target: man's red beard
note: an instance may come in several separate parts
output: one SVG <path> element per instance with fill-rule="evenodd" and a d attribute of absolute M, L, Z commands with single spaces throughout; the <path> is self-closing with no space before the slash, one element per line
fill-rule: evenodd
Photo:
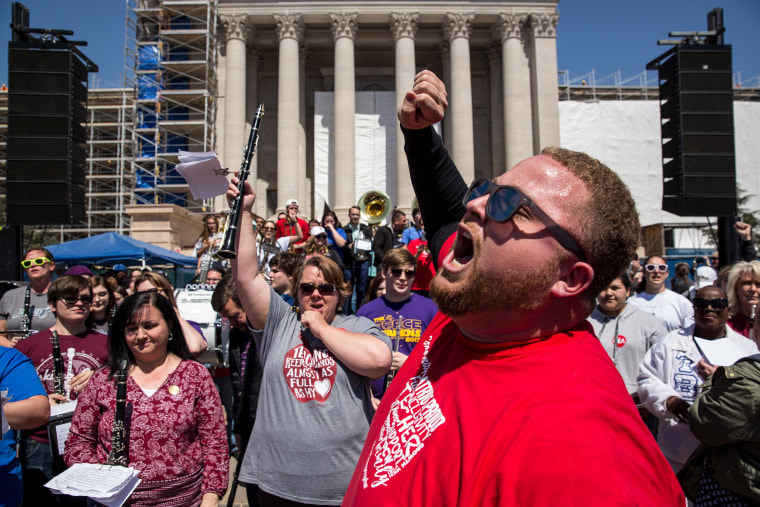
<path fill-rule="evenodd" d="M 444 314 L 451 316 L 459 316 L 467 313 L 510 310 L 527 311 L 534 310 L 544 303 L 551 288 L 556 281 L 556 274 L 560 264 L 561 255 L 557 254 L 545 264 L 532 271 L 507 269 L 500 271 L 484 271 L 480 256 L 472 259 L 473 264 L 467 272 L 461 275 L 453 275 L 441 267 L 431 283 L 430 296 Z M 443 283 L 442 279 L 458 284 L 455 288 Z"/>

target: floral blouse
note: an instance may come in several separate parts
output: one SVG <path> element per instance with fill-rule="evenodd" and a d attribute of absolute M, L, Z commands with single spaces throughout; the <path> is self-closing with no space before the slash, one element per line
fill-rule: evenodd
<path fill-rule="evenodd" d="M 150 487 L 150 481 L 164 481 L 188 476 L 202 469 L 201 493 L 213 492 L 222 497 L 228 485 L 228 448 L 221 402 L 211 376 L 202 365 L 192 360 L 183 360 L 151 397 L 147 396 L 130 375 L 127 381 L 127 401 L 125 422 L 129 466 L 138 470 L 142 481 L 137 490 Z M 110 450 L 116 399 L 116 384 L 114 379 L 108 380 L 109 368 L 102 368 L 95 373 L 80 396 L 66 444 L 65 459 L 68 466 L 77 463 L 105 463 Z"/>

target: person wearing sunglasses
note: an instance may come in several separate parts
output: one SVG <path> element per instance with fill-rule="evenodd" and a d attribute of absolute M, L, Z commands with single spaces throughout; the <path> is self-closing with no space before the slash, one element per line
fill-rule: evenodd
<path fill-rule="evenodd" d="M 109 353 L 108 337 L 94 329 L 87 327 L 93 299 L 93 292 L 87 279 L 77 275 L 65 275 L 52 283 L 48 292 L 48 303 L 56 318 L 56 322 L 50 328 L 34 334 L 17 345 L 16 349 L 31 359 L 52 405 L 76 400 L 94 373 L 107 361 Z M 33 430 L 23 431 L 19 454 L 23 466 L 24 486 L 24 501 L 32 505 L 57 505 L 58 501 L 43 485 L 56 474 L 62 472 L 65 467 L 57 451 L 52 454 L 46 425 Z M 54 354 L 51 342 L 53 331 L 57 331 L 62 363 L 63 385 L 63 395 L 56 393 L 54 379 Z"/>
<path fill-rule="evenodd" d="M 343 272 L 344 267 L 340 256 L 335 249 L 331 248 L 328 243 L 328 235 L 326 230 L 321 226 L 318 225 L 311 228 L 309 238 L 306 242 L 303 250 L 304 260 L 307 260 L 315 256 L 324 256 L 330 259 L 338 265 Z"/>
<path fill-rule="evenodd" d="M 22 331 L 24 316 L 26 311 L 30 323 L 28 331 L 33 332 L 49 328 L 55 324 L 55 316 L 52 312 L 47 302 L 47 294 L 53 279 L 55 271 L 55 262 L 52 254 L 46 248 L 34 248 L 27 251 L 21 264 L 30 285 L 15 288 L 6 292 L 0 300 L 0 331 Z M 27 290 L 29 294 L 29 306 L 25 305 Z"/>
<path fill-rule="evenodd" d="M 387 390 L 375 416 L 343 504 L 352 506 L 391 505 L 611 505 L 646 503 L 675 507 L 685 504 L 680 486 L 639 415 L 620 376 L 586 321 L 595 306 L 595 296 L 627 267 L 638 245 L 639 223 L 632 195 L 614 172 L 588 155 L 559 148 L 545 148 L 540 154 L 524 160 L 493 180 L 478 177 L 466 183 L 434 128 L 447 106 L 447 88 L 436 75 L 426 69 L 415 76 L 413 88 L 404 95 L 398 110 L 411 179 L 423 215 L 429 247 L 438 269 L 429 294 L 440 310 Z M 523 133 L 540 135 L 522 147 L 527 149 L 556 140 L 528 124 L 516 127 Z M 492 167 L 469 167 L 478 176 L 492 172 Z"/>
<path fill-rule="evenodd" d="M 252 231 L 242 228 L 239 232 L 238 257 L 231 262 L 238 296 L 251 329 L 255 331 L 254 340 L 264 370 L 258 404 L 266 410 L 258 410 L 239 476 L 241 483 L 258 486 L 249 490 L 249 501 L 256 495 L 260 506 L 285 505 L 340 505 L 374 413 L 371 401 L 370 381 L 384 375 L 391 366 L 391 340 L 376 325 L 364 318 L 343 315 L 338 312 L 349 292 L 340 267 L 326 256 L 318 255 L 307 260 L 294 276 L 293 291 L 297 305 L 292 306 L 283 301 L 260 274 L 255 254 Z M 255 196 L 250 182 L 245 182 L 241 208 L 241 221 L 249 220 Z M 230 201 L 239 195 L 237 178 L 233 177 L 226 195 Z"/>
<path fill-rule="evenodd" d="M 658 445 L 676 473 L 680 470 L 700 443 L 689 428 L 688 411 L 700 391 L 700 385 L 713 374 L 718 366 L 728 366 L 740 358 L 758 353 L 757 344 L 734 331 L 727 324 L 729 315 L 727 295 L 720 287 L 708 286 L 697 291 L 693 302 L 694 326 L 671 331 L 648 351 L 639 369 L 638 381 L 638 393 L 642 402 L 650 412 L 658 418 Z M 706 340 L 720 340 L 720 346 L 736 358 L 726 364 L 711 364 L 695 338 Z"/>
<path fill-rule="evenodd" d="M 388 335 L 394 343 L 393 359 L 390 372 L 381 378 L 372 381 L 373 404 L 377 407 L 385 392 L 388 382 L 388 375 L 395 374 L 403 365 L 419 340 L 422 332 L 439 312 L 434 302 L 426 297 L 412 293 L 412 286 L 416 276 L 416 264 L 414 256 L 407 249 L 392 249 L 384 256 L 381 276 L 386 280 L 386 287 L 384 295 L 360 307 L 356 315 L 370 319 Z"/>
<path fill-rule="evenodd" d="M 257 255 L 260 272 L 268 275 L 270 268 L 270 261 L 277 255 L 282 252 L 288 251 L 289 248 L 302 240 L 303 236 L 303 232 L 299 220 L 294 219 L 294 225 L 292 229 L 287 229 L 295 231 L 295 235 L 276 237 L 277 225 L 271 221 L 266 221 L 261 231 L 262 236 L 260 241 L 257 245 Z"/>
<path fill-rule="evenodd" d="M 658 318 L 669 331 L 692 326 L 694 322 L 694 314 L 691 302 L 685 297 L 667 288 L 666 284 L 669 270 L 668 266 L 662 257 L 655 255 L 646 258 L 644 265 L 644 278 L 639 287 L 639 292 L 629 299 L 629 303 L 637 308 Z"/>
<path fill-rule="evenodd" d="M 729 366 L 721 367 L 701 386 L 700 393 L 689 409 L 689 428 L 702 444 L 690 457 L 687 465 L 679 476 L 687 497 L 699 505 L 716 505 L 747 506 L 760 505 L 760 490 L 756 480 L 760 473 L 760 450 L 757 445 L 758 426 L 756 422 L 760 416 L 760 404 L 756 403 L 760 395 L 760 355 L 753 355 L 742 359 Z M 753 338 L 757 343 L 758 328 L 754 327 Z"/>

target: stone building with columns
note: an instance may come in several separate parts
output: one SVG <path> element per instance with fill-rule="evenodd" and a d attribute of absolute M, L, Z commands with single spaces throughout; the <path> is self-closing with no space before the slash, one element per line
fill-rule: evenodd
<path fill-rule="evenodd" d="M 251 175 L 258 197 L 255 213 L 269 217 L 293 197 L 301 202 L 301 215 L 321 217 L 324 207 L 332 208 L 345 221 L 348 209 L 367 189 L 387 192 L 394 206 L 409 210 L 414 197 L 394 110 L 420 69 L 429 69 L 443 77 L 448 89 L 449 107 L 442 129 L 443 137 L 464 177 L 493 176 L 547 146 L 559 144 L 556 39 L 557 22 L 556 0 L 502 1 L 332 1 L 218 1 L 216 148 L 226 168 L 240 167 L 243 148 L 257 104 L 264 103 L 266 111 Z M 218 198 L 215 207 L 222 211 L 227 205 Z"/>

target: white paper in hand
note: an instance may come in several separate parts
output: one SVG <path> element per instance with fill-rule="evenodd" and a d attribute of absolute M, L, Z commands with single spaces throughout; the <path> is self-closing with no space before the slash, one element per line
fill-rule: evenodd
<path fill-rule="evenodd" d="M 174 166 L 178 173 L 184 177 L 188 184 L 191 192 L 194 199 L 208 199 L 225 193 L 229 187 L 229 182 L 222 169 L 219 161 L 215 152 L 208 152 L 196 153 L 181 151 L 180 149 L 179 154 L 180 165 Z"/>

